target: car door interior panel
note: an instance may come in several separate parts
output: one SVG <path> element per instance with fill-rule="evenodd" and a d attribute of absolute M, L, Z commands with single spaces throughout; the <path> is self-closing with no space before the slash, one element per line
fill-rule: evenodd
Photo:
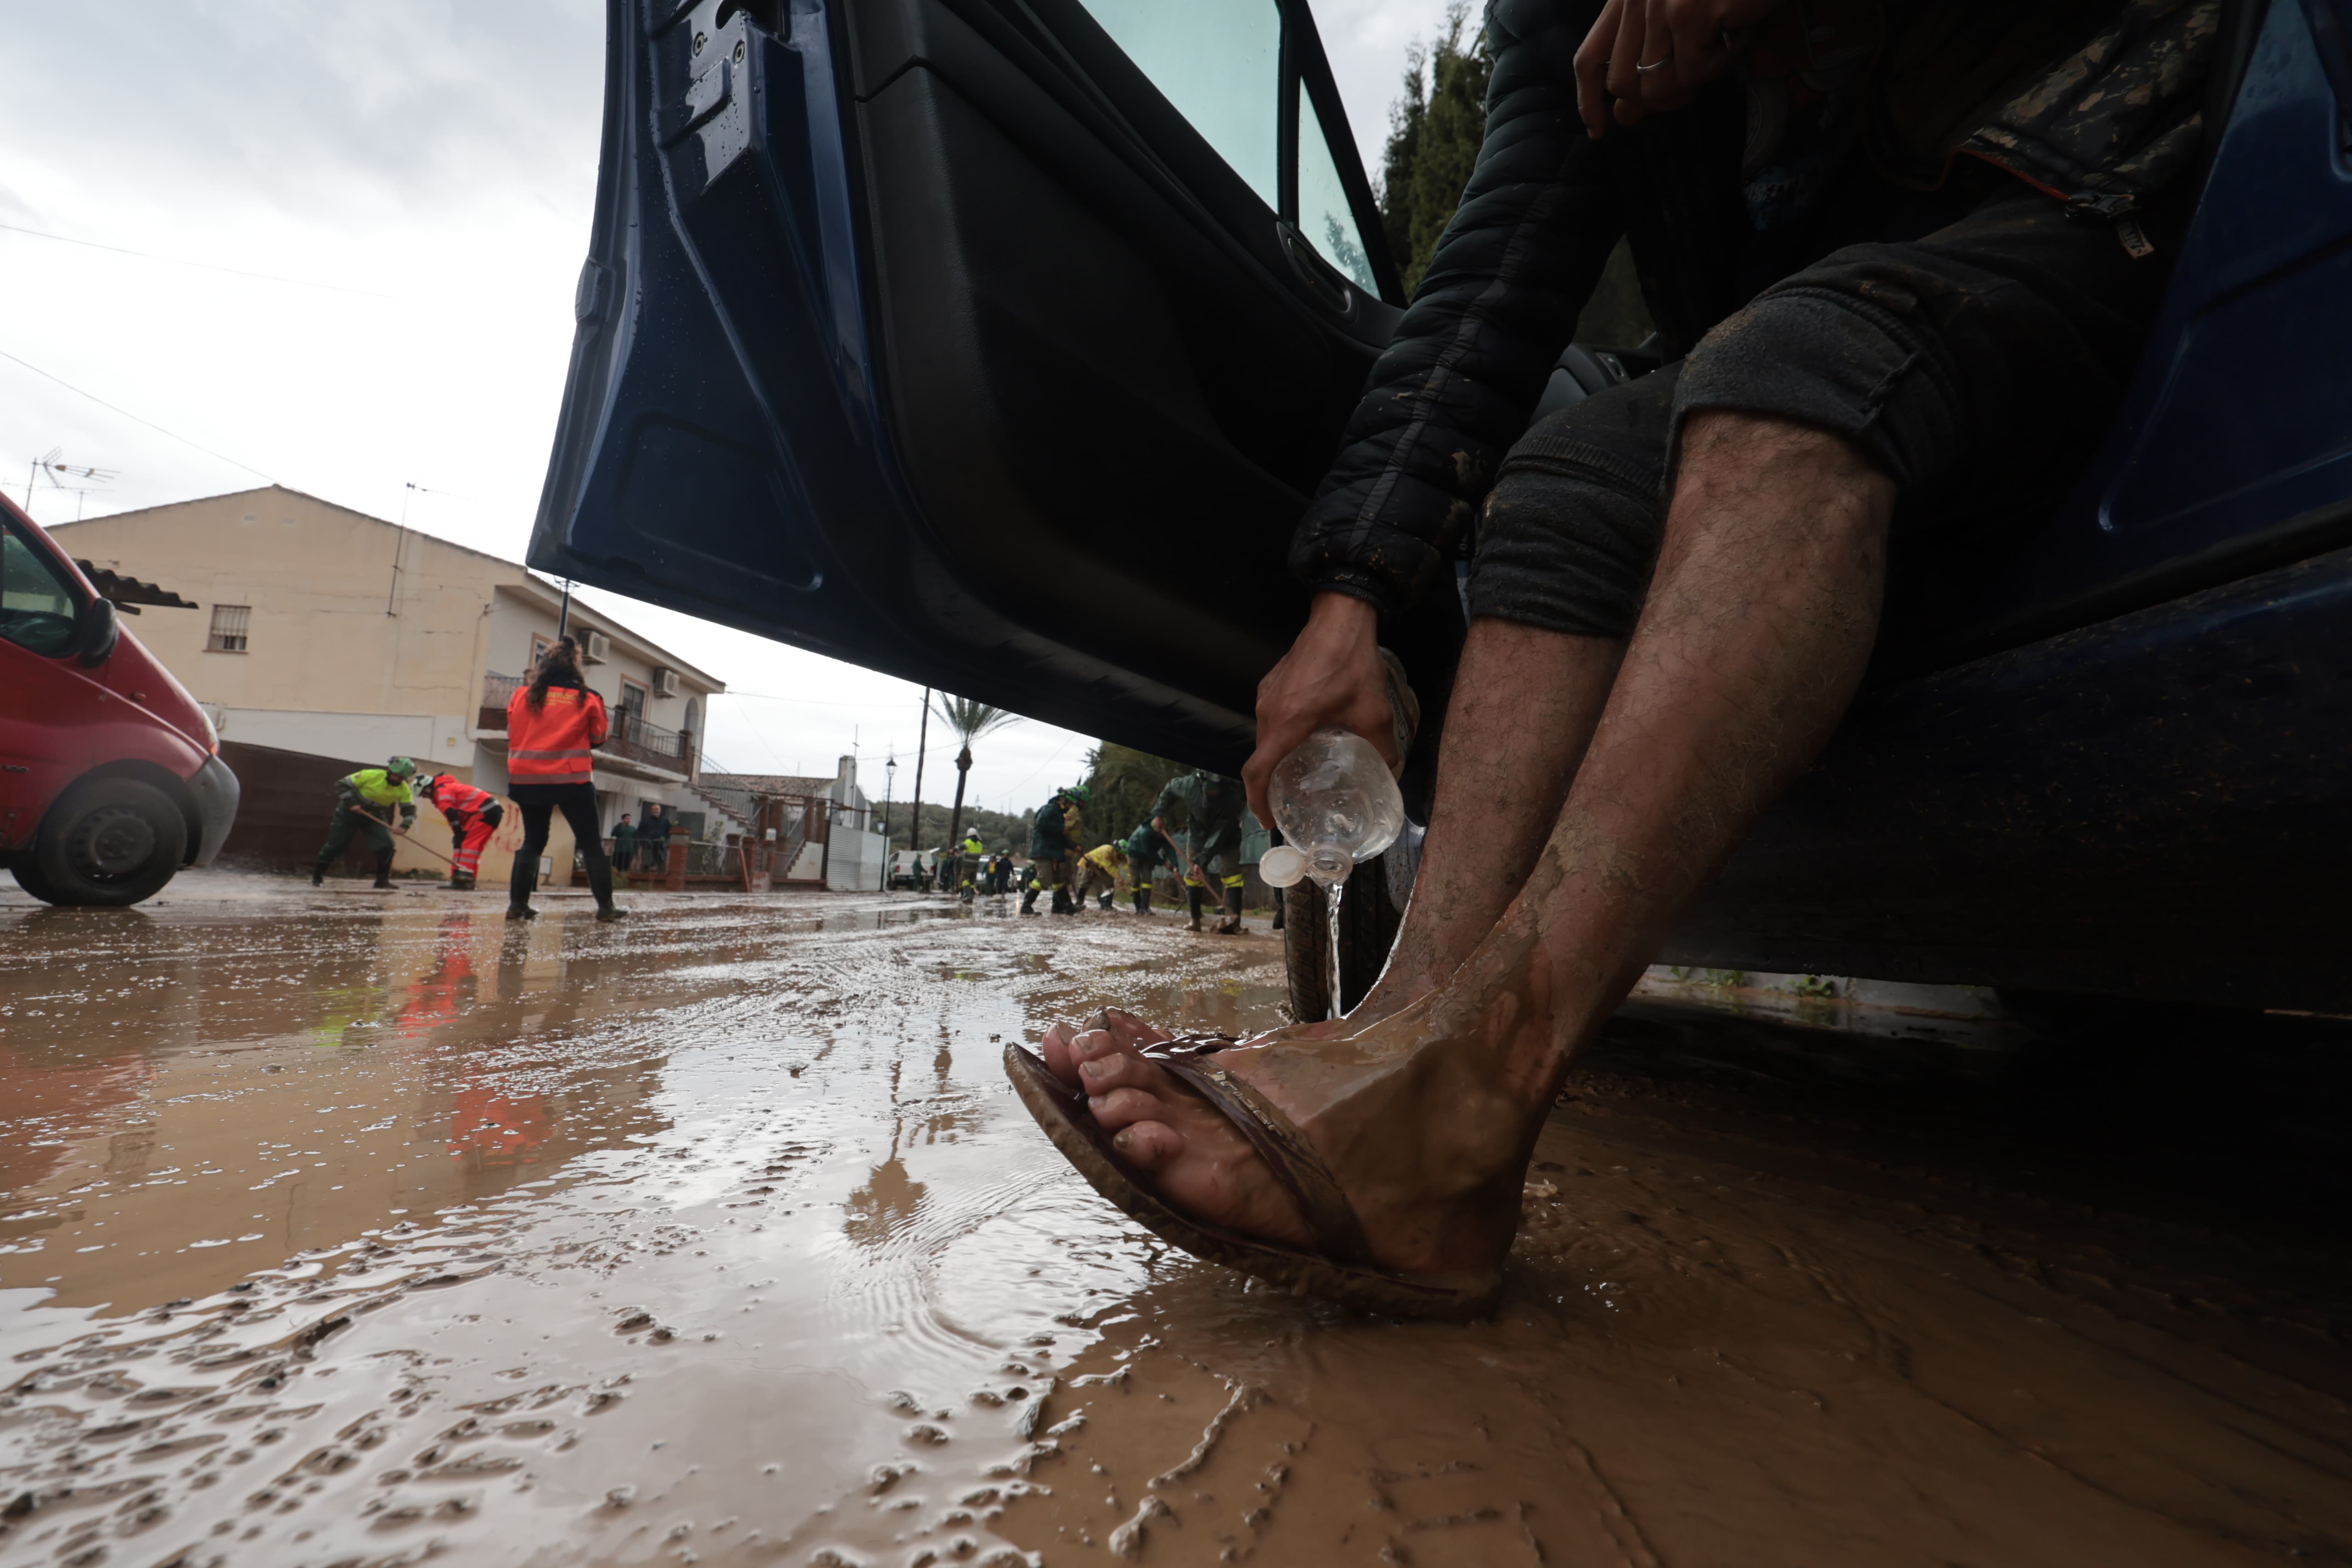
<path fill-rule="evenodd" d="M 531 555 L 533 563 L 1103 735 L 1230 767 L 1246 752 L 1255 685 L 1304 602 L 1283 565 L 1288 532 L 1398 312 L 1300 242 L 1297 137 L 1341 121 L 1306 10 L 1261 0 L 1277 51 L 1263 82 L 1263 116 L 1279 140 L 1271 202 L 1166 100 L 1076 0 L 875 0 L 860 5 L 643 0 L 614 6 L 598 235 L 580 291 L 581 341 Z M 1315 156 L 1351 174 L 1363 267 L 1396 291 L 1353 149 Z"/>

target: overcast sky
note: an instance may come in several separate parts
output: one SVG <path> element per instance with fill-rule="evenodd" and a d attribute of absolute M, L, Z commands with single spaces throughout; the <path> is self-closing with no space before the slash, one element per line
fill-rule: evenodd
<path fill-rule="evenodd" d="M 82 496 L 37 488 L 33 515 L 47 523 L 280 482 L 418 529 L 520 560 L 539 497 L 572 340 L 571 295 L 590 230 L 602 91 L 604 6 L 590 0 L 112 0 L 109 5 L 11 5 L 5 33 L 13 67 L 0 112 L 0 479 L 21 503 L 29 463 L 56 449 L 65 463 L 119 470 L 105 489 Z M 825 773 L 856 742 L 867 789 L 882 794 L 881 758 L 896 749 L 901 797 L 911 784 L 919 691 L 906 683 L 593 590 L 588 595 L 731 687 L 711 713 L 709 755 L 734 770 Z M 1375 160 L 1409 46 L 1440 26 L 1445 0 L 1314 0 L 1315 10 L 1369 168 Z M 1090 739 L 1027 721 L 985 741 L 973 770 L 972 797 L 994 808 L 1023 808 L 1077 773 Z M 937 754 L 924 793 L 941 798 Z"/>

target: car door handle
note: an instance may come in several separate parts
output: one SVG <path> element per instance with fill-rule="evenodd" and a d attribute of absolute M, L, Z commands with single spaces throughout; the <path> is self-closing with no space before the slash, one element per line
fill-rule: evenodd
<path fill-rule="evenodd" d="M 1346 278 L 1324 259 L 1295 225 L 1285 219 L 1276 224 L 1277 238 L 1293 270 L 1308 287 L 1308 291 L 1343 320 L 1351 320 L 1357 311 L 1357 299 Z"/>

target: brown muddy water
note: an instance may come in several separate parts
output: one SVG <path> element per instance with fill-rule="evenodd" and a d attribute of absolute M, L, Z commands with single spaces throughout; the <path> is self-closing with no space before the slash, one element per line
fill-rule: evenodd
<path fill-rule="evenodd" d="M 264 897 L 122 912 L 0 910 L 0 1560 L 11 1564 L 1144 1563 L 1591 1564 L 2200 1564 L 2352 1560 L 2344 1044 L 2308 1025 L 2095 1054 L 1992 1027 L 1961 1039 L 1874 1040 L 1637 1004 L 1590 1055 L 1540 1142 L 1505 1309 L 1476 1326 L 1399 1324 L 1271 1294 L 1168 1251 L 1092 1196 L 1032 1127 L 1000 1076 L 1001 1042 L 1110 1001 L 1188 1026 L 1247 1030 L 1279 1020 L 1276 941 L 1189 936 L 1174 920 L 971 918 L 909 900 L 643 899 L 626 927 L 596 928 L 583 900 L 510 930 L 491 903 L 272 889 Z"/>

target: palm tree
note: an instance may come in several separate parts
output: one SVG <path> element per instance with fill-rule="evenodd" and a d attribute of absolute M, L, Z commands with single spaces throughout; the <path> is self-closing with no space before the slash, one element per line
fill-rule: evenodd
<path fill-rule="evenodd" d="M 938 716 L 960 738 L 961 747 L 956 761 L 959 775 L 947 842 L 949 852 L 955 853 L 961 842 L 961 818 L 969 771 L 972 762 L 971 745 L 973 741 L 1020 720 L 1018 714 L 971 700 L 940 694 L 935 700 Z"/>

